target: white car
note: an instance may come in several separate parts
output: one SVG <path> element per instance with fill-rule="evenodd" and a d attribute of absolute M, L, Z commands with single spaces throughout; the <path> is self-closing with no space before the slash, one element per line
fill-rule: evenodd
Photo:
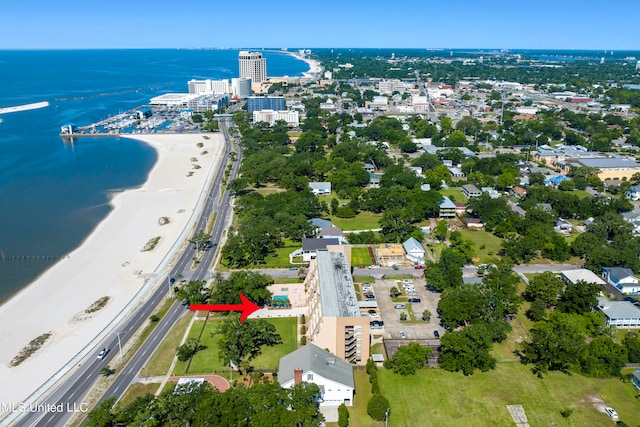
<path fill-rule="evenodd" d="M 607 413 L 612 419 L 616 420 L 619 418 L 617 413 L 613 408 L 609 407 L 605 407 L 605 413 Z"/>

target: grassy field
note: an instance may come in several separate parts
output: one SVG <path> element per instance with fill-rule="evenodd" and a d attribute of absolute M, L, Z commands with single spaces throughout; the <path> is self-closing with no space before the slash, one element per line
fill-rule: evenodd
<path fill-rule="evenodd" d="M 304 281 L 297 277 L 291 277 L 289 278 L 273 278 L 275 284 L 294 284 L 301 283 Z"/>
<path fill-rule="evenodd" d="M 480 263 L 485 263 L 491 260 L 500 250 L 502 240 L 489 232 L 480 230 L 473 231 L 465 230 L 459 230 L 464 240 L 468 240 L 472 242 L 475 253 L 475 257 L 480 258 Z M 480 248 L 483 246 L 484 244 L 484 248 Z"/>
<path fill-rule="evenodd" d="M 352 247 L 352 266 L 367 266 L 373 264 L 367 248 L 365 247 Z"/>
<path fill-rule="evenodd" d="M 350 413 L 349 422 L 349 426 L 358 427 L 382 427 L 385 423 L 372 420 L 367 411 L 367 404 L 371 396 L 371 387 L 367 373 L 363 370 L 354 370 L 356 393 L 353 406 L 348 408 Z M 415 426 L 419 426 L 424 425 L 424 422 L 415 424 Z M 389 425 L 394 426 L 395 424 L 389 423 Z"/>
<path fill-rule="evenodd" d="M 452 373 L 438 369 L 422 369 L 416 375 L 403 377 L 383 369 L 378 371 L 379 382 L 383 394 L 389 399 L 391 406 L 389 426 L 415 426 L 424 425 L 443 426 L 514 426 L 513 422 L 505 405 L 523 404 L 530 426 L 608 426 L 613 424 L 610 418 L 595 407 L 613 406 L 620 415 L 620 419 L 629 422 L 640 419 L 640 410 L 633 385 L 616 379 L 593 379 L 575 375 L 570 376 L 554 372 L 540 379 L 530 372 L 530 367 L 515 363 L 499 363 L 496 370 L 483 373 L 478 371 L 472 376 L 466 377 L 460 373 Z M 568 420 L 561 417 L 560 409 L 569 408 L 574 411 Z"/>
<path fill-rule="evenodd" d="M 218 349 L 217 344 L 219 340 L 219 335 L 210 335 L 215 325 L 215 321 L 208 321 L 201 336 L 201 343 L 208 348 L 199 352 L 194 356 L 188 371 L 186 373 L 187 362 L 177 362 L 173 375 L 198 374 L 203 374 L 217 371 L 228 372 L 228 366 L 222 364 L 218 358 Z M 262 348 L 263 354 L 252 361 L 251 364 L 255 369 L 271 369 L 278 368 L 280 358 L 297 348 L 297 318 L 276 318 L 267 320 L 276 327 L 276 331 L 281 335 L 283 343 L 277 346 Z M 203 321 L 196 321 L 189 333 L 189 337 L 197 337 L 200 333 L 205 322 Z"/>
<path fill-rule="evenodd" d="M 345 218 L 339 218 L 335 216 L 330 216 L 330 220 L 335 226 L 344 230 L 367 230 L 380 228 L 379 219 L 383 216 L 366 211 L 361 211 L 356 217 L 347 219 Z"/>
<path fill-rule="evenodd" d="M 171 330 L 167 336 L 160 344 L 145 366 L 141 370 L 140 376 L 145 377 L 164 375 L 168 373 L 171 364 L 176 354 L 176 350 L 179 345 L 190 322 L 191 316 L 184 316 Z"/>
<path fill-rule="evenodd" d="M 131 384 L 120 400 L 118 402 L 118 406 L 125 407 L 132 403 L 136 398 L 145 396 L 148 394 L 153 394 L 157 391 L 161 384 L 159 383 L 150 383 L 146 384 L 140 383 Z"/>
<path fill-rule="evenodd" d="M 468 199 L 460 190 L 440 190 L 439 192 L 444 196 L 448 197 L 454 202 L 461 202 L 466 203 Z"/>

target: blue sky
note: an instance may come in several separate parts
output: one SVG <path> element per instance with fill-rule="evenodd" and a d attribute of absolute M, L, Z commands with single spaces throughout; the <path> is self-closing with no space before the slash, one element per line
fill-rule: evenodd
<path fill-rule="evenodd" d="M 640 50 L 640 32 L 637 27 L 640 14 L 640 0 L 538 0 L 529 2 L 516 0 L 368 0 L 331 0 L 267 1 L 245 0 L 225 2 L 200 0 L 7 0 L 0 6 L 0 49 L 113 48 L 238 47 L 295 47 L 318 48 L 322 47 L 463 48 L 593 49 Z"/>

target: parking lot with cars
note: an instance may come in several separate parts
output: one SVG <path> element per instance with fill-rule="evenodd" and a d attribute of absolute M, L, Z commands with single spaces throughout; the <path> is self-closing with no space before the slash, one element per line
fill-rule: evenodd
<path fill-rule="evenodd" d="M 371 285 L 377 301 L 379 318 L 375 319 L 385 322 L 382 330 L 373 329 L 374 334 L 382 333 L 385 339 L 433 339 L 436 331 L 440 336 L 445 330 L 439 325 L 439 319 L 437 313 L 437 305 L 441 294 L 427 290 L 424 278 L 403 279 L 405 280 L 385 279 L 376 280 Z M 411 308 L 415 316 L 416 321 L 400 321 L 401 313 L 405 313 L 410 320 L 409 307 Z M 401 292 L 400 299 L 394 302 L 390 293 L 392 287 L 396 287 Z M 421 316 L 425 309 L 430 311 L 432 315 L 429 322 L 422 321 Z M 365 285 L 362 286 L 364 292 Z"/>

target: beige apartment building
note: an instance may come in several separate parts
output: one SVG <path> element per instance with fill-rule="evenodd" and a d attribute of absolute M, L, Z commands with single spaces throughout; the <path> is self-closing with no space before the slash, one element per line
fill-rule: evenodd
<path fill-rule="evenodd" d="M 323 349 L 327 349 L 333 354 L 350 363 L 364 365 L 369 358 L 370 336 L 370 317 L 361 316 L 350 269 L 350 260 L 344 247 L 336 247 L 332 249 L 318 251 L 317 257 L 310 262 L 310 268 L 304 283 L 307 296 L 309 311 L 307 322 L 307 341 Z"/>

